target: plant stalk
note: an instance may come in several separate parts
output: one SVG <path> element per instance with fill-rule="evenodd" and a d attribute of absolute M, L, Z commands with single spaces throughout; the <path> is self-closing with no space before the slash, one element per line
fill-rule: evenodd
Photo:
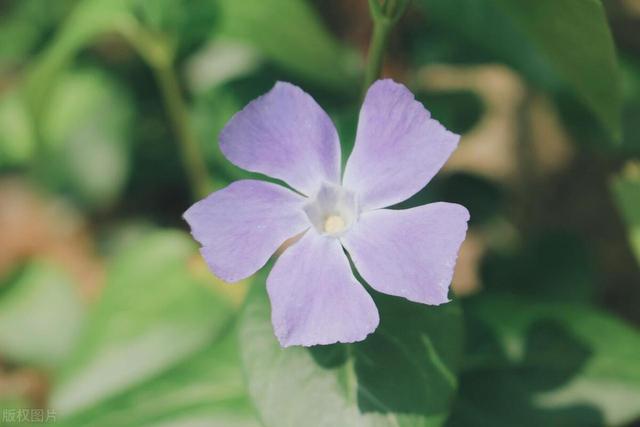
<path fill-rule="evenodd" d="M 212 189 L 212 184 L 210 180 L 204 158 L 189 122 L 187 110 L 172 62 L 165 62 L 153 67 L 154 73 L 162 94 L 163 100 L 180 148 L 182 160 L 185 168 L 193 196 L 198 199 L 207 196 Z"/>
<path fill-rule="evenodd" d="M 389 37 L 394 26 L 402 16 L 408 5 L 409 0 L 385 0 L 382 4 L 377 0 L 369 0 L 369 7 L 373 23 L 373 30 L 368 52 L 368 57 L 364 76 L 363 93 L 364 95 L 373 82 L 378 79 L 381 74 L 384 61 L 384 57 L 389 41 Z"/>
<path fill-rule="evenodd" d="M 174 50 L 169 40 L 160 34 L 149 31 L 140 26 L 133 20 L 121 24 L 119 29 L 121 34 L 134 46 L 141 56 L 150 67 L 159 86 L 164 105 L 178 143 L 183 164 L 192 194 L 195 199 L 203 198 L 214 189 L 213 183 L 208 173 L 203 154 L 189 122 L 188 111 L 174 66 Z"/>

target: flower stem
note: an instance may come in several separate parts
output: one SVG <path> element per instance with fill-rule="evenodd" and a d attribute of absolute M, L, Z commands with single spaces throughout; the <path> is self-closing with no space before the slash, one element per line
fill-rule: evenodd
<path fill-rule="evenodd" d="M 159 86 L 167 114 L 174 130 L 181 154 L 182 162 L 186 172 L 192 194 L 197 199 L 204 197 L 214 188 L 213 183 L 208 173 L 203 154 L 189 122 L 188 112 L 174 67 L 174 49 L 170 41 L 161 34 L 152 32 L 140 26 L 135 21 L 121 22 L 119 30 L 122 35 L 132 44 L 152 70 Z"/>
<path fill-rule="evenodd" d="M 165 106 L 175 132 L 181 153 L 183 163 L 188 177 L 191 190 L 194 197 L 201 198 L 207 195 L 212 189 L 212 184 L 209 177 L 203 155 L 188 120 L 187 108 L 185 104 L 172 62 L 153 67 L 154 73 L 160 88 Z"/>
<path fill-rule="evenodd" d="M 386 0 L 381 4 L 379 0 L 369 0 L 369 6 L 370 12 L 373 22 L 373 30 L 369 47 L 367 63 L 365 69 L 363 95 L 372 83 L 380 76 L 383 64 L 384 56 L 388 43 L 390 34 L 394 26 L 402 16 L 410 0 Z"/>

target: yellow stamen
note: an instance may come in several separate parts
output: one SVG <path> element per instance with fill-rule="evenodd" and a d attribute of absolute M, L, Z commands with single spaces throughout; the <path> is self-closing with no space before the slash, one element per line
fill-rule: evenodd
<path fill-rule="evenodd" d="M 345 228 L 345 223 L 343 219 L 340 215 L 329 215 L 326 219 L 324 223 L 324 231 L 329 234 L 333 234 L 338 233 Z"/>

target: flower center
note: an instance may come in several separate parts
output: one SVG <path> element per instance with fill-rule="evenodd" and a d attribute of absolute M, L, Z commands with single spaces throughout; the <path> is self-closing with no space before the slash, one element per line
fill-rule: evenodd
<path fill-rule="evenodd" d="M 309 198 L 309 202 L 305 205 L 304 210 L 315 229 L 321 234 L 338 237 L 344 232 L 357 220 L 358 212 L 356 201 L 353 193 L 335 184 L 323 184 L 315 195 Z"/>
<path fill-rule="evenodd" d="M 335 234 L 343 231 L 346 225 L 344 219 L 339 215 L 329 215 L 326 219 L 324 223 L 324 231 L 329 234 Z"/>

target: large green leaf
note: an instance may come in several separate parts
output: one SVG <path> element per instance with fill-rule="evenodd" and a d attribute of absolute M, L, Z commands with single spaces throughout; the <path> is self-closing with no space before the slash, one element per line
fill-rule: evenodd
<path fill-rule="evenodd" d="M 401 299 L 381 296 L 376 298 L 380 313 L 381 323 L 376 332 L 361 343 L 307 348 L 297 347 L 282 349 L 275 338 L 270 321 L 269 306 L 263 283 L 257 282 L 248 300 L 240 325 L 241 352 L 250 395 L 266 427 L 280 427 L 351 426 L 355 427 L 384 426 L 439 426 L 448 416 L 451 398 L 457 386 L 456 374 L 461 348 L 462 325 L 460 308 L 454 304 L 432 307 L 411 303 Z"/>
<path fill-rule="evenodd" d="M 357 61 L 352 53 L 338 43 L 320 23 L 317 16 L 305 0 L 219 0 L 221 12 L 219 35 L 225 37 L 241 40 L 255 47 L 264 55 L 280 65 L 304 78 L 336 88 L 351 88 L 357 73 Z"/>
<path fill-rule="evenodd" d="M 460 392 L 450 424 L 454 426 L 529 426 L 554 425 L 583 427 L 590 426 L 618 425 L 629 422 L 640 415 L 640 333 L 616 319 L 589 306 L 559 303 L 538 303 L 506 296 L 488 295 L 472 301 L 465 307 L 465 313 L 469 313 L 469 347 L 466 353 L 466 367 L 461 378 Z"/>
<path fill-rule="evenodd" d="M 4 284 L 7 288 L 0 297 L 0 354 L 3 358 L 25 364 L 29 364 L 48 369 L 56 368 L 65 360 L 78 336 L 84 312 L 80 299 L 72 281 L 60 270 L 45 262 L 35 261 Z"/>
<path fill-rule="evenodd" d="M 165 231 L 154 233 L 131 243 L 118 253 L 108 271 L 107 284 L 98 306 L 94 308 L 82 337 L 62 374 L 56 382 L 51 398 L 51 406 L 68 417 L 154 377 L 181 362 L 210 343 L 212 339 L 224 329 L 231 312 L 226 303 L 216 296 L 201 279 L 189 270 L 187 261 L 198 252 L 190 238 L 181 232 Z"/>
<path fill-rule="evenodd" d="M 621 130 L 621 91 L 614 44 L 607 22 L 605 12 L 600 0 L 496 0 L 516 21 L 524 30 L 534 43 L 549 60 L 562 77 L 573 86 L 579 95 L 596 114 L 602 123 L 618 137 Z"/>
<path fill-rule="evenodd" d="M 429 16 L 439 25 L 452 29 L 466 38 L 466 42 L 493 54 L 496 58 L 484 58 L 504 61 L 514 66 L 532 80 L 547 85 L 553 82 L 548 73 L 549 68 L 570 85 L 584 102 L 595 114 L 601 123 L 616 137 L 620 136 L 621 90 L 614 44 L 600 0 L 423 0 L 429 11 Z"/>
<path fill-rule="evenodd" d="M 528 37 L 494 0 L 423 0 L 417 3 L 425 6 L 428 23 L 440 33 L 451 43 L 463 43 L 464 53 L 462 57 L 465 61 L 504 62 L 538 84 L 548 85 L 553 83 L 553 73 L 548 64 L 536 50 Z"/>
<path fill-rule="evenodd" d="M 252 407 L 246 395 L 234 330 L 230 330 L 221 340 L 217 340 L 196 355 L 153 379 L 111 399 L 106 400 L 91 410 L 83 412 L 65 421 L 67 427 L 138 427 L 163 426 L 252 427 L 259 427 Z"/>

